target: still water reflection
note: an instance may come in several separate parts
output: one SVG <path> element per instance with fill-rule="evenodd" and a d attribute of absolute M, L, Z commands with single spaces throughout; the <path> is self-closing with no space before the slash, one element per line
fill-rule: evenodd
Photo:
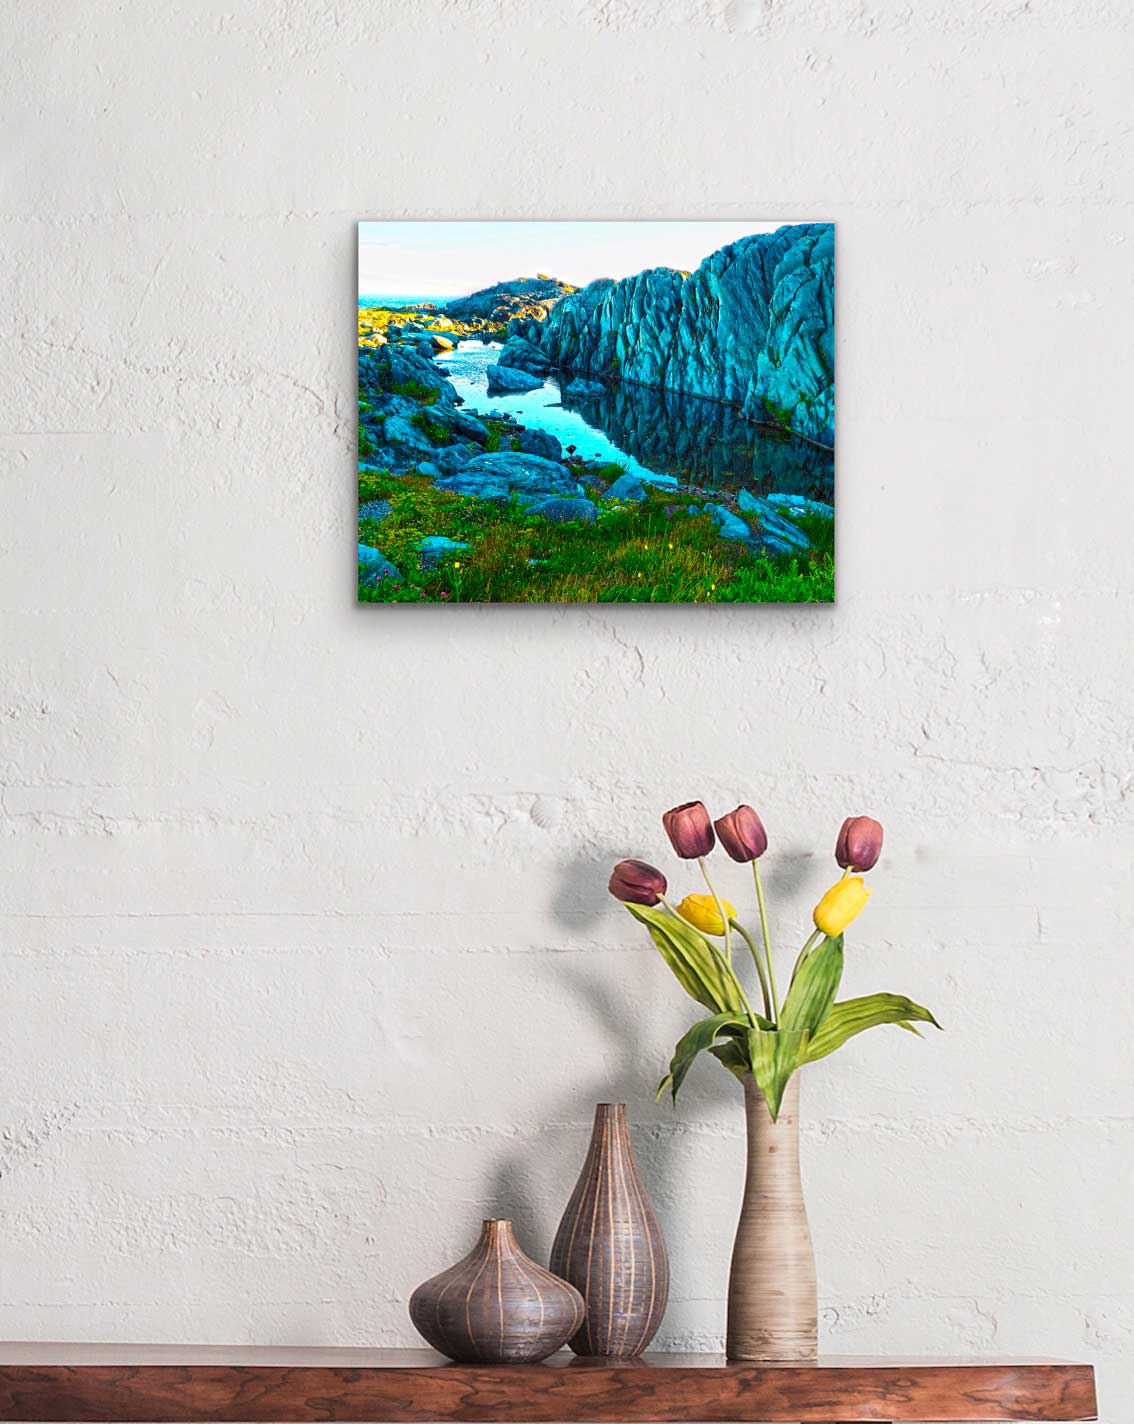
<path fill-rule="evenodd" d="M 556 436 L 564 446 L 575 445 L 580 456 L 621 463 L 632 473 L 659 484 L 692 485 L 717 489 L 747 488 L 759 493 L 794 493 L 830 502 L 833 488 L 833 452 L 744 420 L 734 408 L 703 398 L 622 383 L 593 396 L 576 397 L 565 394 L 571 378 L 552 373 L 539 389 L 530 392 L 487 396 L 487 368 L 498 360 L 500 345 L 464 340 L 438 362 L 468 406 L 482 412 L 509 413 L 526 426 L 543 429 Z"/>

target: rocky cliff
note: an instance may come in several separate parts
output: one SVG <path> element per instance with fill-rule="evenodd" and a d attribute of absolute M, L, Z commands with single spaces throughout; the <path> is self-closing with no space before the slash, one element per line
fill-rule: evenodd
<path fill-rule="evenodd" d="M 691 275 L 660 267 L 617 281 L 601 279 L 555 303 L 544 321 L 524 328 L 525 343 L 536 343 L 553 366 L 590 377 L 612 378 L 735 404 L 748 419 L 772 422 L 830 447 L 834 440 L 834 230 L 830 224 L 806 224 L 744 238 L 713 253 Z"/>

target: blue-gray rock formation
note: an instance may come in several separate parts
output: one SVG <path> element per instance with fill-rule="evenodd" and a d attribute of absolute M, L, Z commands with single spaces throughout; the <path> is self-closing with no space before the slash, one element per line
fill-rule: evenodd
<path fill-rule="evenodd" d="M 456 473 L 435 481 L 435 487 L 455 493 L 485 498 L 498 498 L 516 494 L 550 497 L 554 495 L 576 496 L 582 493 L 580 485 L 565 465 L 531 454 L 516 452 L 498 452 L 478 456 Z"/>
<path fill-rule="evenodd" d="M 829 519 L 834 519 L 834 508 L 830 504 L 794 494 L 780 492 L 766 496 L 766 502 L 790 518 L 795 514 L 810 514 Z"/>
<path fill-rule="evenodd" d="M 532 278 L 519 278 L 502 282 L 446 303 L 442 309 L 450 319 L 463 322 L 484 321 L 505 325 L 513 318 L 542 320 L 550 309 L 564 296 L 577 290 L 573 286 L 550 277 L 539 276 Z"/>
<path fill-rule="evenodd" d="M 511 367 L 543 376 L 550 370 L 550 359 L 540 346 L 531 340 L 521 336 L 510 336 L 504 344 L 498 360 L 498 366 Z"/>
<path fill-rule="evenodd" d="M 754 496 L 746 489 L 739 492 L 737 503 L 742 514 L 755 517 L 760 534 L 766 545 L 776 552 L 788 553 L 807 551 L 810 547 L 810 540 L 805 533 L 780 513 L 767 500 Z"/>
<path fill-rule="evenodd" d="M 456 541 L 444 536 L 435 535 L 423 537 L 416 545 L 422 570 L 434 569 L 440 561 L 447 556 L 468 549 L 468 543 Z"/>
<path fill-rule="evenodd" d="M 556 303 L 538 330 L 538 343 L 554 366 L 585 378 L 606 377 L 699 396 L 740 407 L 747 419 L 775 424 L 830 447 L 834 439 L 834 230 L 830 224 L 805 224 L 747 237 L 714 252 L 691 275 L 661 267 L 617 281 L 601 279 Z"/>
<path fill-rule="evenodd" d="M 504 393 L 523 392 L 537 389 L 544 384 L 542 377 L 532 375 L 521 369 L 490 364 L 487 369 L 487 393 L 491 395 Z"/>
<path fill-rule="evenodd" d="M 378 550 L 359 543 L 358 550 L 358 558 L 360 569 L 359 581 L 361 587 L 370 587 L 385 579 L 400 583 L 403 577 L 398 569 Z"/>
<path fill-rule="evenodd" d="M 596 507 L 588 498 L 581 497 L 555 497 L 531 504 L 528 511 L 529 515 L 538 516 L 553 524 L 576 522 L 591 524 L 596 520 Z"/>
<path fill-rule="evenodd" d="M 606 491 L 606 498 L 620 500 L 626 502 L 643 502 L 646 498 L 646 490 L 641 480 L 629 473 L 624 473 L 614 481 Z"/>
<path fill-rule="evenodd" d="M 524 428 L 515 438 L 519 451 L 556 461 L 561 461 L 563 454 L 561 442 L 549 432 L 534 428 Z"/>

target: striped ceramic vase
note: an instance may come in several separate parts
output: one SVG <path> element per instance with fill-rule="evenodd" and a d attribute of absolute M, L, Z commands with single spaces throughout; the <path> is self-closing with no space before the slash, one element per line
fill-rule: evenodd
<path fill-rule="evenodd" d="M 455 1265 L 417 1287 L 410 1298 L 409 1309 L 414 1326 L 435 1349 L 455 1361 L 468 1363 L 537 1362 L 562 1347 L 578 1329 L 585 1313 L 581 1296 L 573 1287 L 541 1267 L 519 1248 L 509 1219 L 484 1220 L 481 1235 L 472 1252 Z"/>
<path fill-rule="evenodd" d="M 668 1297 L 669 1267 L 664 1239 L 637 1165 L 628 1129 L 625 1104 L 599 1104 L 596 1108 L 592 1138 L 584 1166 L 558 1230 L 551 1254 L 551 1270 L 578 1288 L 587 1306 L 586 1319 L 568 1343 L 578 1355 L 633 1358 L 645 1350 L 661 1323 Z"/>

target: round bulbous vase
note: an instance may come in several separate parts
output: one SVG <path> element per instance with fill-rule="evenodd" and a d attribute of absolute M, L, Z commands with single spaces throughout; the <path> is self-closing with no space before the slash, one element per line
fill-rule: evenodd
<path fill-rule="evenodd" d="M 787 1085 L 777 1120 L 773 1122 L 761 1090 L 750 1074 L 744 1080 L 747 1132 L 747 1167 L 742 1208 L 732 1256 L 728 1296 L 727 1351 L 729 1359 L 769 1363 L 815 1360 L 818 1347 L 816 1270 L 802 1187 L 799 1157 L 799 1074 L 795 1072 Z"/>
<path fill-rule="evenodd" d="M 533 1261 L 518 1246 L 510 1219 L 485 1219 L 479 1241 L 466 1258 L 415 1288 L 408 1307 L 413 1324 L 431 1346 L 454 1361 L 465 1363 L 519 1363 L 539 1361 L 563 1347 L 583 1323 L 585 1308 L 580 1292 Z"/>

